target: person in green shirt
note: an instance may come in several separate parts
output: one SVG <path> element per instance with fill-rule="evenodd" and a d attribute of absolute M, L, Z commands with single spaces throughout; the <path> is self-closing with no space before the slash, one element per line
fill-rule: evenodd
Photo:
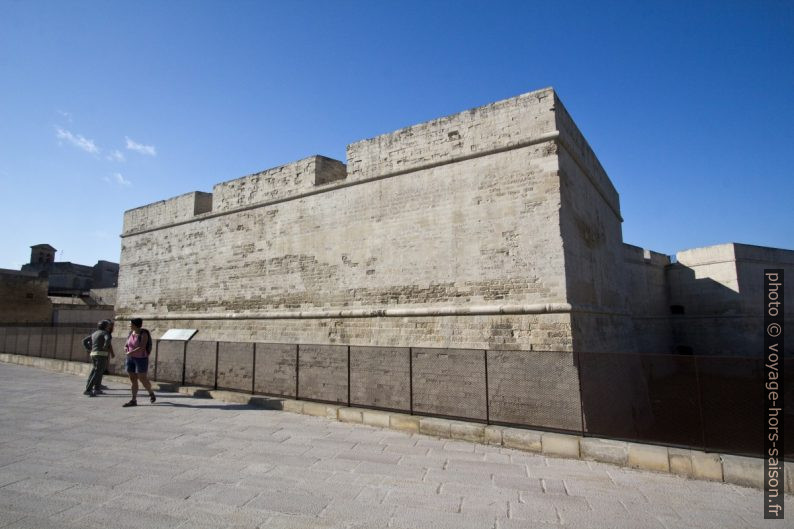
<path fill-rule="evenodd" d="M 102 393 L 100 388 L 103 375 L 108 365 L 109 357 L 114 358 L 115 356 L 112 345 L 112 332 L 115 324 L 110 320 L 103 320 L 98 323 L 98 329 L 88 337 L 83 340 L 83 344 L 87 351 L 90 351 L 90 356 L 93 366 L 86 384 L 84 394 L 93 397 Z"/>

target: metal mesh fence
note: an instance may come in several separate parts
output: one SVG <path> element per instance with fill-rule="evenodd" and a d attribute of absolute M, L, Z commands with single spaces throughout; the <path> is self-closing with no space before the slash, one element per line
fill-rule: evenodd
<path fill-rule="evenodd" d="M 297 378 L 297 345 L 291 344 L 269 344 L 257 343 L 255 347 L 255 357 L 254 390 L 257 393 L 295 398 L 296 394 Z"/>
<path fill-rule="evenodd" d="M 187 346 L 185 365 L 185 384 L 208 387 L 215 387 L 216 379 L 216 369 L 218 342 L 198 341 L 188 341 Z"/>
<path fill-rule="evenodd" d="M 488 417 L 486 383 L 485 350 L 412 348 L 413 402 L 413 413 L 487 421 Z"/>
<path fill-rule="evenodd" d="M 56 333 L 55 348 L 52 355 L 47 355 L 50 357 L 54 356 L 54 358 L 64 360 L 70 360 L 73 358 L 79 358 L 84 350 L 82 343 L 82 339 L 84 335 L 73 328 L 55 328 Z"/>
<path fill-rule="evenodd" d="M 376 347 L 350 346 L 350 405 L 402 411 L 411 411 L 411 400 L 410 367 L 411 361 L 409 348 Z"/>
<path fill-rule="evenodd" d="M 520 425 L 530 427 L 541 427 L 580 432 L 582 428 L 582 415 L 580 403 L 578 374 L 573 353 L 537 351 L 487 351 L 489 420 L 495 423 Z"/>
<path fill-rule="evenodd" d="M 596 353 L 578 355 L 580 371 L 582 409 L 584 421 L 584 431 L 588 434 L 612 438 L 688 446 L 702 446 L 703 440 L 699 410 L 697 377 L 693 357 L 673 355 Z"/>
<path fill-rule="evenodd" d="M 39 342 L 39 350 L 37 356 L 48 358 L 54 357 L 56 353 L 57 343 L 57 328 L 43 328 L 41 338 Z"/>
<path fill-rule="evenodd" d="M 300 398 L 337 403 L 348 403 L 348 347 L 336 345 L 300 345 L 298 349 L 298 384 L 297 393 Z"/>
<path fill-rule="evenodd" d="M 227 342 L 219 342 L 218 347 L 217 376 L 217 387 L 221 389 L 239 390 L 249 392 L 253 391 L 253 343 Z"/>
<path fill-rule="evenodd" d="M 43 335 L 46 330 L 47 329 L 39 327 L 32 330 L 28 338 L 28 356 L 42 356 L 42 343 Z"/>
<path fill-rule="evenodd" d="M 158 381 L 183 383 L 183 373 L 185 350 L 185 341 L 163 340 L 159 340 L 153 346 L 150 357 L 150 371 L 152 371 L 151 367 L 154 367 L 153 373 L 154 379 Z M 151 366 L 152 362 L 155 366 Z"/>
<path fill-rule="evenodd" d="M 765 411 L 764 399 L 763 360 L 751 358 L 697 357 L 697 362 L 700 379 L 700 389 L 702 402 L 705 443 L 705 450 L 759 456 L 763 454 L 763 438 Z"/>

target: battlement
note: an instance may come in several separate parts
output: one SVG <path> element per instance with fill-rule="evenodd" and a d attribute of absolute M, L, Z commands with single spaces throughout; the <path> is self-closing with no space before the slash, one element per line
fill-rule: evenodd
<path fill-rule="evenodd" d="M 124 212 L 123 227 L 123 234 L 134 233 L 162 226 L 192 220 L 195 216 L 212 211 L 213 194 L 204 192 L 194 191 L 169 199 L 160 201 Z"/>
<path fill-rule="evenodd" d="M 238 209 L 247 206 L 311 192 L 320 186 L 345 180 L 347 173 L 346 166 L 342 162 L 322 156 L 316 155 L 291 163 L 215 185 L 213 189 L 213 212 L 220 212 Z"/>
<path fill-rule="evenodd" d="M 350 144 L 347 148 L 348 170 L 351 180 L 358 180 L 398 172 L 417 170 L 427 166 L 441 164 L 551 139 L 546 137 L 556 131 L 553 88 L 546 88 L 405 128 L 393 132 Z"/>

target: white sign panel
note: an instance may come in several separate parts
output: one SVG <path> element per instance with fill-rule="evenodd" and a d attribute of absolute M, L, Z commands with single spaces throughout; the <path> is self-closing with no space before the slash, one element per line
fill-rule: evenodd
<path fill-rule="evenodd" d="M 197 330 L 195 329 L 169 329 L 159 340 L 171 340 L 188 341 L 196 334 Z"/>

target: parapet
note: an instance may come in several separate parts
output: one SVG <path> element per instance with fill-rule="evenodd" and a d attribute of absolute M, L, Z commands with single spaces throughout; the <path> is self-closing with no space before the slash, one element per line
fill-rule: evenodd
<path fill-rule="evenodd" d="M 348 170 L 350 180 L 359 180 L 399 172 L 405 172 L 496 151 L 514 148 L 526 143 L 541 140 L 544 136 L 556 132 L 554 104 L 555 100 L 553 89 L 547 88 L 398 130 L 394 132 L 350 144 L 347 148 Z"/>
<path fill-rule="evenodd" d="M 197 215 L 212 211 L 213 195 L 210 193 L 194 191 L 169 199 L 126 211 L 124 215 L 123 226 L 123 235 L 142 231 L 165 225 L 192 220 Z"/>
<path fill-rule="evenodd" d="M 346 177 L 346 167 L 342 162 L 322 156 L 318 155 L 215 185 L 212 193 L 200 192 L 196 191 L 130 210 L 125 212 L 122 237 L 144 231 L 191 221 L 200 215 L 210 216 L 259 204 L 309 193 L 327 184 L 338 182 Z"/>
<path fill-rule="evenodd" d="M 347 174 L 346 167 L 342 162 L 322 156 L 316 155 L 298 161 L 215 185 L 213 189 L 213 212 L 221 212 L 310 192 L 323 185 L 345 179 Z"/>

